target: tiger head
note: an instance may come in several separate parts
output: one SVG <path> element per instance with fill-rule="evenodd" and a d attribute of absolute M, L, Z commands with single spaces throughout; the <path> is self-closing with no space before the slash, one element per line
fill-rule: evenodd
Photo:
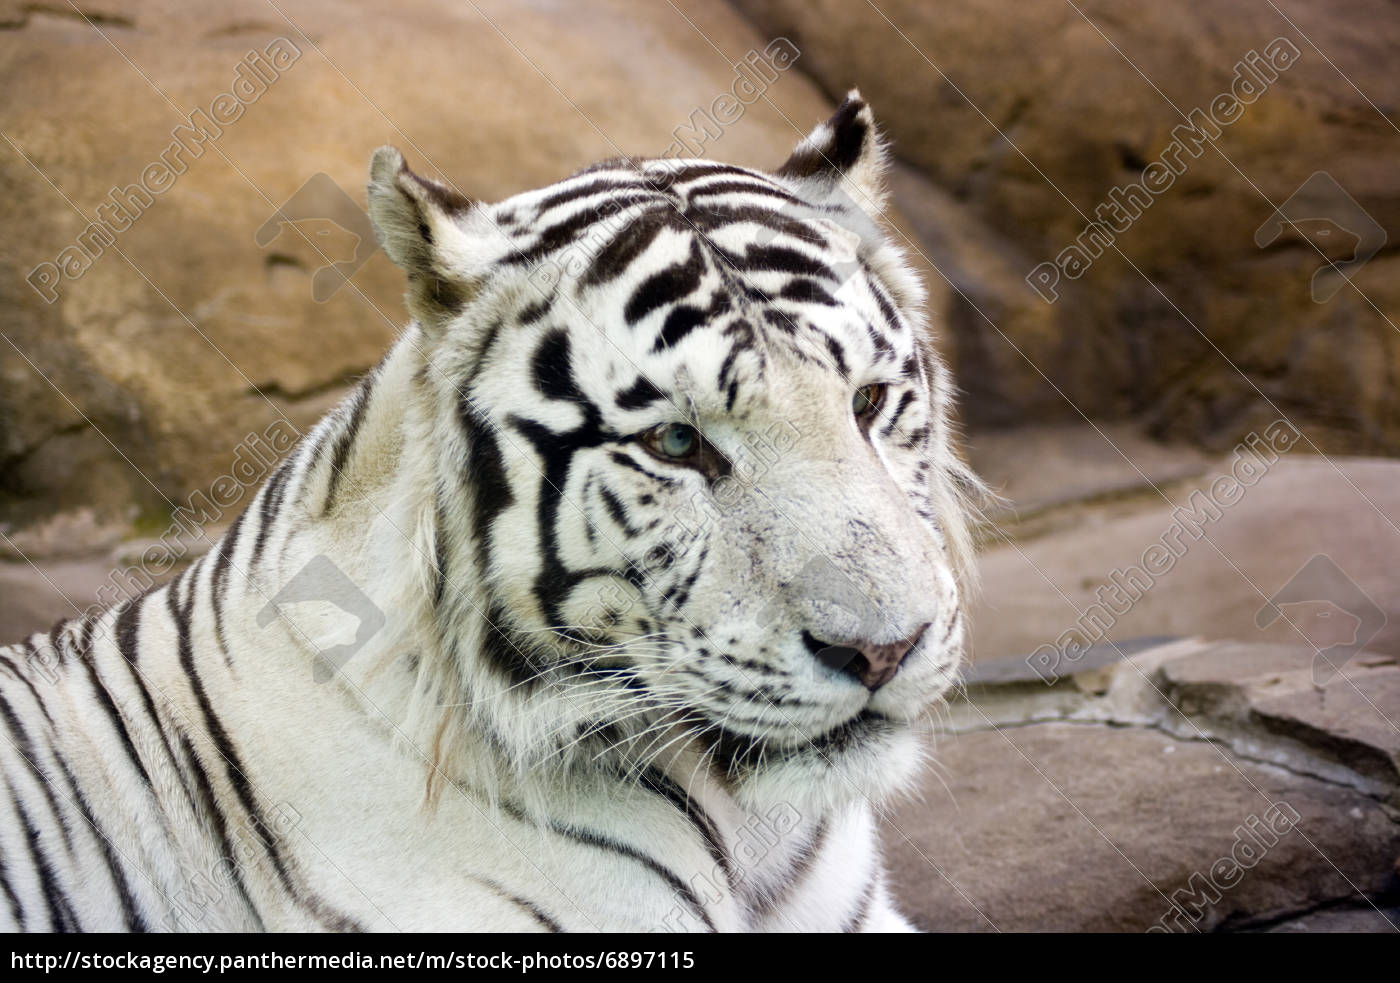
<path fill-rule="evenodd" d="M 885 157 L 869 108 L 855 93 L 772 174 L 700 160 L 620 159 L 596 165 L 558 184 L 489 206 L 413 173 L 392 147 L 375 153 L 369 191 L 371 214 L 385 252 L 406 271 L 435 471 L 435 608 L 476 726 L 529 762 L 531 751 L 603 745 L 638 761 L 689 746 L 739 789 L 771 783 L 868 793 L 901 783 L 912 770 L 915 724 L 956 679 L 964 637 L 960 584 L 970 551 L 963 492 L 976 484 L 950 442 L 948 377 L 929 344 L 919 282 L 877 224 Z"/>

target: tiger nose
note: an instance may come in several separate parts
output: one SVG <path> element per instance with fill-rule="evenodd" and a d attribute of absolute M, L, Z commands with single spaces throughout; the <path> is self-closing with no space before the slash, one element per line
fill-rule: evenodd
<path fill-rule="evenodd" d="M 905 639 L 892 643 L 859 642 L 847 645 L 824 642 L 804 630 L 803 639 L 810 651 L 825 665 L 854 677 L 872 692 L 889 682 L 896 674 L 903 661 L 918 642 L 930 624 L 926 622 Z"/>

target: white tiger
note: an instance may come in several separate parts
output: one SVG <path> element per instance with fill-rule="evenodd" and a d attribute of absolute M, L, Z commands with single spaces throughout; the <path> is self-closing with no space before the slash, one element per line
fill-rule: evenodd
<path fill-rule="evenodd" d="M 965 629 L 959 587 L 970 551 L 963 492 L 977 485 L 950 443 L 948 380 L 928 341 L 920 285 L 876 223 L 885 157 L 869 110 L 855 93 L 772 174 L 699 160 L 615 160 L 491 206 L 414 175 L 391 147 L 373 155 L 369 209 L 383 248 L 408 274 L 411 324 L 380 365 L 297 448 L 212 551 L 168 586 L 3 650 L 0 665 L 6 819 L 0 827 L 6 927 L 28 930 L 898 930 L 910 927 L 896 909 L 880 858 L 878 810 L 917 774 L 928 709 L 955 681 Z"/>

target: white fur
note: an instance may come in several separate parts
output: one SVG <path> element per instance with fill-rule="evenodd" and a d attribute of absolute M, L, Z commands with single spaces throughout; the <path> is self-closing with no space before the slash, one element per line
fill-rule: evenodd
<path fill-rule="evenodd" d="M 949 384 L 924 335 L 920 285 L 870 217 L 843 206 L 853 195 L 877 202 L 883 154 L 872 126 L 859 164 L 838 180 L 775 181 L 813 204 L 867 270 L 842 285 L 836 307 L 817 305 L 799 316 L 845 344 L 851 378 L 767 341 L 733 361 L 742 392 L 732 410 L 710 383 L 731 353 L 727 341 L 704 327 L 661 352 L 650 346 L 664 311 L 629 327 L 619 307 L 651 273 L 684 259 L 692 241 L 683 230 L 660 234 L 627 274 L 600 291 L 568 272 L 553 293 L 554 321 L 507 328 L 486 345 L 493 325 L 539 298 L 526 269 L 510 273 L 504 260 L 583 204 L 565 203 L 513 232 L 510 224 L 552 194 L 611 173 L 606 167 L 494 206 L 455 207 L 387 149 L 374 157 L 369 204 L 386 251 L 410 273 L 413 322 L 361 392 L 329 416 L 293 455 L 266 530 L 258 516 L 278 481 L 263 489 L 229 555 L 220 626 L 211 615 L 217 552 L 166 589 L 188 604 L 198 683 L 179 661 L 178 626 L 161 591 L 142 601 L 138 665 L 129 667 L 116 647 L 118 610 L 103 614 L 93 633 L 92 659 L 155 779 L 149 795 L 109 731 L 95 727 L 94 692 L 70 661 L 42 697 L 52 726 L 30 705 L 24 719 L 56 740 L 128 873 L 139 907 L 157 928 L 296 930 L 334 928 L 342 918 L 366 929 L 463 931 L 699 929 L 705 921 L 646 863 L 562 833 L 582 829 L 655 859 L 690 885 L 718 930 L 906 930 L 881 873 L 879 811 L 917 776 L 928 709 L 954 682 L 962 647 L 961 587 L 969 550 L 962 495 L 976 484 L 954 450 L 947 420 Z M 649 695 L 569 673 L 564 664 L 598 652 L 554 634 L 533 588 L 543 549 L 538 513 L 544 463 L 511 414 L 563 432 L 585 421 L 581 404 L 533 394 L 532 359 L 545 331 L 563 320 L 578 388 L 623 433 L 686 418 L 737 460 L 759 435 L 784 435 L 784 448 L 746 480 L 737 503 L 712 516 L 676 568 L 699 571 L 684 605 L 662 616 L 656 597 L 670 573 L 640 588 L 603 574 L 556 599 L 566 621 L 614 638 Z M 652 460 L 647 466 L 677 478 L 669 488 L 610 462 L 608 444 L 576 453 L 553 527 L 568 568 L 617 567 L 670 538 L 668 521 L 706 493 L 702 481 Z M 327 605 L 285 604 L 273 625 L 258 626 L 262 607 L 316 557 L 327 557 L 387 617 L 384 627 L 327 683 L 312 675 L 316 650 L 354 637 L 355 622 Z M 920 364 L 915 401 L 891 439 L 866 440 L 850 415 L 852 387 L 880 380 L 866 325 L 880 323 L 877 290 L 892 298 L 904 326 L 888 343 Z M 927 622 L 933 627 L 892 681 L 874 693 L 814 660 L 796 632 L 893 642 Z M 473 497 L 461 490 L 472 442 L 461 426 L 464 401 L 497 443 L 513 500 L 494 519 L 486 576 L 476 569 Z M 241 853 L 234 861 L 248 904 L 227 875 L 216 900 L 176 918 L 201 872 L 221 868 L 211 815 L 163 749 L 188 738 Z M 98 849 L 83 840 L 61 874 L 84 928 L 122 927 Z M 491 605 L 505 611 L 511 636 L 544 661 L 539 685 L 508 687 L 482 655 Z M 793 585 L 808 564 L 824 556 L 878 606 L 879 625 L 855 624 L 843 606 Z M 750 736 L 762 753 L 726 774 L 673 709 L 683 704 Z M 648 764 L 710 817 L 738 880 L 727 884 L 687 816 L 638 778 Z M 200 687 L 229 739 L 260 815 L 290 817 L 269 844 L 239 829 L 249 814 L 197 694 Z M 668 384 L 678 399 L 624 412 L 613 400 L 637 372 Z M 886 720 L 845 745 L 816 751 L 809 743 L 868 709 Z M 24 804 L 41 798 L 13 743 L 0 751 Z M 620 524 L 602 504 L 604 486 L 627 498 L 635 520 Z M 705 247 L 743 249 L 755 230 L 728 226 Z M 40 907 L 37 874 L 13 871 L 28 913 Z M 0 827 L 5 857 L 25 854 L 14 821 Z M 338 472 L 333 451 L 358 411 L 358 429 Z M 761 293 L 782 290 L 779 274 L 755 272 L 749 283 Z M 599 719 L 617 727 L 610 744 L 580 731 Z M 160 722 L 143 713 L 137 676 L 157 700 Z M 600 621 L 600 596 L 623 607 L 612 627 Z M 651 624 L 662 640 L 627 641 L 637 624 Z M 712 266 L 700 289 L 723 288 L 722 266 Z M 651 176 L 688 163 L 655 163 L 639 165 Z M 906 448 L 896 438 L 923 428 L 928 436 Z M 443 542 L 448 583 L 436 603 Z M 829 125 L 808 138 L 813 147 L 833 138 Z M 822 841 L 799 878 L 804 848 Z M 37 761 L 57 786 L 58 764 Z M 24 674 L 27 652 L 7 650 Z"/>

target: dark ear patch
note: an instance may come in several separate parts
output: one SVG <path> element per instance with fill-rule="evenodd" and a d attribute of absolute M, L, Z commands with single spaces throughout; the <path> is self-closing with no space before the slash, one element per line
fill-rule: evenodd
<path fill-rule="evenodd" d="M 877 218 L 883 210 L 886 193 L 885 179 L 889 158 L 869 106 L 856 90 L 850 90 L 845 100 L 829 119 L 816 127 L 795 149 L 788 161 L 775 173 L 775 177 L 790 182 L 799 196 L 811 203 L 849 212 L 864 212 L 868 217 Z"/>
<path fill-rule="evenodd" d="M 425 197 L 447 215 L 469 211 L 473 204 L 472 200 L 456 190 L 433 179 L 421 176 L 410 170 L 404 162 L 400 171 L 403 176 L 417 183 L 423 190 Z"/>
<path fill-rule="evenodd" d="M 809 178 L 827 174 L 835 177 L 855 167 L 861 160 L 872 132 L 870 107 L 855 93 L 849 95 L 829 120 L 800 145 L 776 173 L 781 176 L 797 179 Z"/>

